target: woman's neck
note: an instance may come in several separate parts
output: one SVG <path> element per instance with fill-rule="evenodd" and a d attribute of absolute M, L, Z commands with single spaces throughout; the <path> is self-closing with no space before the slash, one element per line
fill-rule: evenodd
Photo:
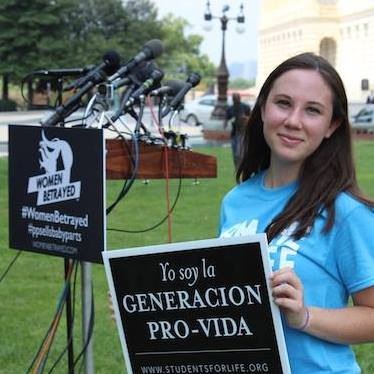
<path fill-rule="evenodd" d="M 300 167 L 292 167 L 283 165 L 283 166 L 278 165 L 276 168 L 272 163 L 266 173 L 264 181 L 265 186 L 269 188 L 274 188 L 283 186 L 291 183 L 297 180 L 298 178 Z"/>

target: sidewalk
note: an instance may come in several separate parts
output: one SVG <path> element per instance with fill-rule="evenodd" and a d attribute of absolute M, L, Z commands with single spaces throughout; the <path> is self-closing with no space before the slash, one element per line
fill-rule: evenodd
<path fill-rule="evenodd" d="M 0 112 L 0 156 L 6 156 L 8 147 L 8 124 L 17 124 L 40 125 L 40 121 L 44 116 L 45 118 L 47 111 L 36 111 L 8 112 Z M 202 126 L 191 126 L 181 121 L 179 125 L 174 126 L 173 130 L 188 135 L 189 143 L 190 145 L 197 144 L 202 144 L 203 142 Z M 145 115 L 143 122 L 147 125 L 147 118 Z M 167 121 L 166 120 L 164 125 L 167 130 L 168 126 Z M 149 116 L 148 119 L 149 122 Z"/>
<path fill-rule="evenodd" d="M 44 116 L 45 112 L 46 111 L 41 111 L 37 110 L 39 111 L 26 111 L 4 112 L 0 112 L 0 125 L 7 125 L 10 123 L 24 123 L 37 124 L 40 119 Z"/>

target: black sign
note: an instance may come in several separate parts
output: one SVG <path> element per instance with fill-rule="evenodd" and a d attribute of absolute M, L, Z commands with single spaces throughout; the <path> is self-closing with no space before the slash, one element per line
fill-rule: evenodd
<path fill-rule="evenodd" d="M 128 372 L 141 373 L 149 372 L 176 373 L 290 373 L 278 308 L 270 300 L 267 280 L 269 276 L 265 235 L 258 235 L 253 238 L 239 239 L 219 239 L 107 252 L 103 254 L 105 266 L 115 305 L 116 316 Z"/>
<path fill-rule="evenodd" d="M 92 129 L 9 125 L 9 247 L 92 262 L 102 262 L 101 251 L 105 248 L 104 237 L 105 212 L 104 207 L 104 183 L 105 179 L 104 160 L 104 147 L 103 130 Z"/>

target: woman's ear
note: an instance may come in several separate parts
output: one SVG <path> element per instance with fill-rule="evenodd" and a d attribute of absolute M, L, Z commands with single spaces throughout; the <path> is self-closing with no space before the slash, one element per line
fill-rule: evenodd
<path fill-rule="evenodd" d="M 334 132 L 341 124 L 342 120 L 340 119 L 335 119 L 337 120 L 332 120 L 328 129 L 327 130 L 326 135 L 325 133 L 325 138 L 330 138 L 331 136 Z"/>

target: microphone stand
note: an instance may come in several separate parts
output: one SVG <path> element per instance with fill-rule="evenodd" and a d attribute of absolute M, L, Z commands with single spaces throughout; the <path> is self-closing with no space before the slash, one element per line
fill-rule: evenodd
<path fill-rule="evenodd" d="M 162 133 L 163 136 L 164 134 L 163 118 L 162 115 L 162 108 L 166 103 L 167 102 L 165 94 L 164 96 L 163 94 L 159 102 L 158 109 L 158 125 Z"/>
<path fill-rule="evenodd" d="M 150 132 L 146 127 L 141 120 L 143 116 L 144 108 L 144 103 L 143 105 L 143 109 L 141 115 L 138 115 L 135 111 L 134 109 L 130 109 L 127 113 L 134 119 L 137 121 L 136 123 L 135 130 L 138 126 L 140 133 L 140 129 L 142 129 L 145 135 L 150 138 Z"/>
<path fill-rule="evenodd" d="M 134 83 L 130 85 L 124 93 L 121 101 L 120 106 L 116 113 L 111 118 L 114 123 L 123 113 L 127 102 L 129 98 L 136 88 L 136 84 Z"/>
<path fill-rule="evenodd" d="M 63 104 L 56 108 L 55 112 L 41 124 L 44 126 L 55 126 L 59 123 L 63 122 L 63 120 L 76 110 L 80 105 L 80 98 L 87 93 L 95 86 L 95 82 L 90 81 L 83 86 L 79 91 L 72 96 Z"/>
<path fill-rule="evenodd" d="M 138 119 L 134 130 L 135 136 L 136 139 L 139 140 L 140 130 L 142 127 L 144 131 L 145 126 L 142 124 L 142 120 L 141 122 L 144 113 L 145 101 L 145 97 L 144 95 L 140 95 L 139 97 L 140 103 Z M 146 130 L 145 134 L 148 135 L 148 130 Z"/>

